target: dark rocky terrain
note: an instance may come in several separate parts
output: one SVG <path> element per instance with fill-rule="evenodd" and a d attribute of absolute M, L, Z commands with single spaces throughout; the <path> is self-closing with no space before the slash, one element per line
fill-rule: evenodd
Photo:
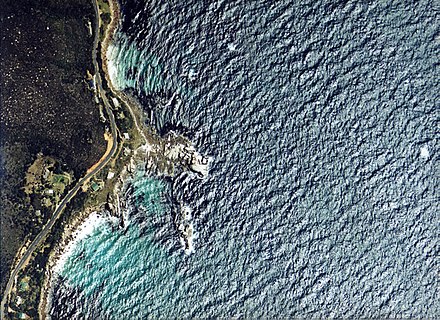
<path fill-rule="evenodd" d="M 35 159 L 39 152 L 56 159 L 65 170 L 72 171 L 77 179 L 102 156 L 105 150 L 106 144 L 103 138 L 104 126 L 99 120 L 99 110 L 86 79 L 87 70 L 93 72 L 92 57 L 92 45 L 93 39 L 89 32 L 89 22 L 93 24 L 94 14 L 91 2 L 87 0 L 7 0 L 2 2 L 0 10 L 0 144 L 0 201 L 1 223 L 1 290 L 3 291 L 12 261 L 18 249 L 25 239 L 30 238 L 40 230 L 41 226 L 35 218 L 35 204 L 26 202 L 23 189 L 26 170 Z M 48 209 L 44 214 L 46 219 L 51 215 Z"/>

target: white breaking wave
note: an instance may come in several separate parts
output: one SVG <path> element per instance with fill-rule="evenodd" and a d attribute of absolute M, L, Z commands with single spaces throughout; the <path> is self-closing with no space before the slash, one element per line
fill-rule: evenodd
<path fill-rule="evenodd" d="M 97 227 L 105 223 L 106 219 L 100 213 L 96 212 L 92 212 L 87 218 L 75 231 L 72 235 L 73 239 L 69 241 L 67 245 L 63 250 L 56 263 L 54 267 L 54 272 L 60 274 L 62 271 L 68 259 L 73 253 L 77 244 L 82 240 L 90 236 Z"/>

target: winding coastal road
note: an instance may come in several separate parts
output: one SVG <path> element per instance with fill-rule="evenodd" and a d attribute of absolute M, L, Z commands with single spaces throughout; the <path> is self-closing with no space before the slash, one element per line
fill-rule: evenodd
<path fill-rule="evenodd" d="M 1 301 L 0 312 L 0 319 L 5 319 L 5 306 L 8 301 L 8 298 L 14 285 L 15 279 L 19 272 L 30 258 L 35 249 L 37 248 L 46 237 L 68 203 L 76 194 L 83 184 L 105 166 L 106 166 L 111 159 L 115 154 L 117 150 L 117 128 L 113 114 L 108 100 L 102 87 L 102 83 L 99 68 L 97 61 L 97 49 L 99 38 L 99 27 L 101 23 L 97 1 L 93 0 L 93 3 L 96 19 L 94 34 L 93 53 L 93 63 L 95 70 L 95 87 L 103 102 L 108 116 L 109 117 L 112 137 L 112 146 L 110 151 L 106 157 L 102 158 L 96 166 L 82 178 L 78 182 L 68 193 L 58 205 L 49 221 L 43 228 L 27 249 L 11 273 Z"/>

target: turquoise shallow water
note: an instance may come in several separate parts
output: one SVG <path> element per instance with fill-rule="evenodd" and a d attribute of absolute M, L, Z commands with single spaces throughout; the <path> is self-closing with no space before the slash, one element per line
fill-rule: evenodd
<path fill-rule="evenodd" d="M 99 300 L 99 318 L 126 319 L 136 316 L 142 317 L 148 314 L 149 301 L 156 299 L 167 299 L 167 295 L 172 295 L 174 287 L 180 278 L 175 272 L 177 260 L 168 255 L 167 251 L 154 240 L 154 234 L 151 224 L 141 231 L 140 225 L 129 218 L 124 229 L 119 228 L 118 224 L 105 219 L 85 238 L 79 241 L 60 274 L 67 286 L 79 288 L 82 293 L 82 300 L 83 306 L 79 313 L 74 313 L 78 317 L 84 316 L 91 318 L 96 317 L 96 311 L 89 312 Z M 159 180 L 138 176 L 133 182 L 134 191 L 133 199 L 138 209 L 136 216 L 144 221 L 165 214 L 162 197 L 164 186 Z"/>
<path fill-rule="evenodd" d="M 172 295 L 173 282 L 178 280 L 175 273 L 175 262 L 167 256 L 166 252 L 156 245 L 150 235 L 140 236 L 140 230 L 135 226 L 130 226 L 124 231 L 112 231 L 111 227 L 102 225 L 91 234 L 89 238 L 80 243 L 62 273 L 69 285 L 81 288 L 85 297 L 82 313 L 92 319 L 93 313 L 87 313 L 98 299 L 99 301 L 101 318 L 123 319 L 127 319 L 136 316 L 144 316 L 148 314 L 149 301 L 153 299 L 167 299 L 167 295 Z"/>
<path fill-rule="evenodd" d="M 128 88 L 136 88 L 139 92 L 152 93 L 162 89 L 168 85 L 163 80 L 163 68 L 156 57 L 145 51 L 140 50 L 135 44 L 131 43 L 126 39 L 121 38 L 116 45 L 110 46 L 109 57 L 111 57 L 112 67 L 110 73 L 114 87 L 120 90 Z M 139 85 L 142 80 L 142 86 Z M 148 73 L 148 77 L 144 76 Z"/>
<path fill-rule="evenodd" d="M 78 250 L 55 287 L 52 318 L 87 318 L 91 319 L 188 318 L 264 318 L 319 317 L 384 318 L 407 317 L 440 318 L 439 268 L 440 200 L 438 191 L 440 71 L 440 11 L 437 2 L 351 1 L 194 1 L 147 1 L 123 0 L 122 24 L 115 41 L 113 78 L 118 87 L 137 96 L 142 103 L 147 122 L 163 134 L 171 129 L 188 136 L 202 153 L 213 158 L 208 178 L 200 180 L 185 172 L 160 181 L 161 187 L 140 175 L 125 192 L 127 224 L 125 230 L 109 226 L 103 227 L 82 244 L 85 259 Z M 196 233 L 195 253 L 187 256 L 183 252 L 174 221 L 178 206 L 183 204 L 192 207 Z"/>

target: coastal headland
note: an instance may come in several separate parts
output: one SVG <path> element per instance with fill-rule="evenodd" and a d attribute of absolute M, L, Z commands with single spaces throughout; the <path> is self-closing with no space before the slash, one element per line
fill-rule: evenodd
<path fill-rule="evenodd" d="M 87 79 L 94 104 L 94 109 L 99 115 L 98 119 L 104 129 L 102 135 L 107 143 L 107 149 L 100 147 L 101 155 L 78 174 L 73 173 L 76 179 L 61 178 L 69 176 L 69 165 L 56 174 L 59 180 L 70 182 L 62 186 L 63 193 L 59 193 L 48 210 L 53 209 L 47 216 L 48 221 L 37 235 L 29 239 L 16 256 L 11 275 L 2 300 L 2 312 L 5 317 L 36 317 L 45 318 L 50 283 L 53 270 L 66 245 L 73 240 L 75 232 L 91 213 L 107 207 L 113 215 L 118 216 L 117 205 L 118 193 L 126 180 L 132 175 L 137 163 L 144 164 L 150 174 L 163 175 L 173 175 L 176 170 L 190 170 L 202 177 L 207 175 L 209 160 L 196 152 L 189 139 L 171 132 L 164 136 L 157 134 L 154 128 L 146 127 L 141 109 L 135 99 L 113 88 L 108 73 L 107 49 L 113 38 L 118 26 L 120 12 L 118 2 L 111 0 L 93 0 L 94 19 L 86 22 L 89 31 L 93 36 L 93 44 L 91 53 L 93 68 L 87 69 Z M 43 177 L 48 168 L 40 168 Z M 88 70 L 95 70 L 93 74 Z"/>

